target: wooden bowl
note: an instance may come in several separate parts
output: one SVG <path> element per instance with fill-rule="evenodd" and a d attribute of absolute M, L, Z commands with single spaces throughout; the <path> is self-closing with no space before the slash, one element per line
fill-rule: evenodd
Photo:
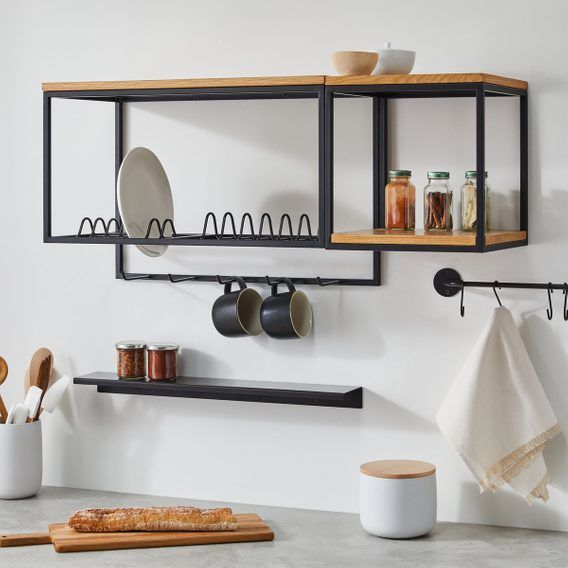
<path fill-rule="evenodd" d="M 377 63 L 378 59 L 378 52 L 354 51 L 337 51 L 332 54 L 332 61 L 335 68 L 340 75 L 370 75 Z"/>

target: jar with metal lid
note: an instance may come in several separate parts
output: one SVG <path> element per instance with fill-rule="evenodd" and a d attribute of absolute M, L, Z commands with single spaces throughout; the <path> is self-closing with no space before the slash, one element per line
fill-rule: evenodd
<path fill-rule="evenodd" d="M 119 379 L 126 379 L 135 380 L 145 378 L 145 372 L 146 368 L 145 361 L 145 354 L 146 344 L 141 341 L 126 340 L 115 343 L 117 354 L 117 375 Z"/>
<path fill-rule="evenodd" d="M 430 171 L 428 174 L 428 184 L 424 189 L 424 229 L 429 230 L 451 230 L 453 226 L 452 212 L 453 194 L 449 182 L 449 172 L 435 171 Z"/>
<path fill-rule="evenodd" d="M 385 188 L 385 228 L 390 229 L 415 230 L 415 188 L 411 181 L 411 170 L 389 170 L 389 181 Z"/>
<path fill-rule="evenodd" d="M 466 171 L 465 174 L 466 181 L 461 189 L 461 227 L 463 231 L 476 231 L 477 227 L 477 171 Z M 491 207 L 489 189 L 487 178 L 487 172 L 485 172 L 485 230 L 488 231 L 491 229 Z"/>
<path fill-rule="evenodd" d="M 148 378 L 153 381 L 172 380 L 177 377 L 177 355 L 180 345 L 172 343 L 152 343 L 147 345 L 148 357 Z"/>

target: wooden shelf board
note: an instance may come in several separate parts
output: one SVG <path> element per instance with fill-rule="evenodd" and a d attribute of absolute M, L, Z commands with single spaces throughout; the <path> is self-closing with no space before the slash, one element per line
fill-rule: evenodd
<path fill-rule="evenodd" d="M 362 387 L 352 386 L 279 382 L 248 380 L 218 379 L 180 376 L 174 381 L 153 382 L 144 380 L 119 380 L 114 373 L 94 372 L 73 379 L 75 384 L 96 385 L 99 392 L 123 394 L 145 395 L 225 400 L 299 405 L 356 408 L 363 408 Z"/>
<path fill-rule="evenodd" d="M 112 90 L 131 90 L 187 88 L 232 87 L 256 87 L 281 86 L 324 85 L 325 79 L 324 75 L 308 75 L 304 76 L 247 77 L 221 78 L 204 78 L 161 80 L 98 81 L 82 82 L 49 82 L 41 84 L 43 91 L 89 91 Z"/>
<path fill-rule="evenodd" d="M 446 73 L 442 74 L 413 74 L 332 76 L 322 75 L 275 76 L 267 77 L 200 78 L 184 79 L 107 81 L 67 82 L 47 82 L 42 84 L 43 91 L 90 91 L 113 90 L 132 90 L 186 88 L 248 87 L 291 86 L 314 85 L 350 86 L 365 85 L 409 85 L 432 84 L 457 84 L 482 83 L 526 90 L 529 84 L 525 81 L 483 73 Z"/>
<path fill-rule="evenodd" d="M 382 244 L 389 245 L 419 245 L 442 246 L 476 246 L 476 234 L 472 232 L 466 232 L 458 230 L 443 232 L 436 232 L 420 230 L 410 231 L 379 229 L 369 229 L 337 233 L 332 233 L 331 240 L 332 244 L 361 244 L 378 245 Z M 493 245 L 525 240 L 527 231 L 491 231 L 486 234 L 486 245 Z"/>
<path fill-rule="evenodd" d="M 406 85 L 429 84 L 457 84 L 482 83 L 527 90 L 529 85 L 526 81 L 484 73 L 445 73 L 443 74 L 407 74 L 373 75 L 331 76 L 326 76 L 325 81 L 325 85 L 334 85 L 338 86 L 345 85 Z"/>

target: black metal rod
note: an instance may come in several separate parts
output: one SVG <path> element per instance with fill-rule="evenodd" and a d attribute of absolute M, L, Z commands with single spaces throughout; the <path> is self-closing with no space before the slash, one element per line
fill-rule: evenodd
<path fill-rule="evenodd" d="M 51 154 L 52 150 L 51 143 L 51 99 L 48 94 L 44 94 L 43 101 L 43 229 L 44 243 L 52 236 L 51 201 Z"/>
<path fill-rule="evenodd" d="M 520 97 L 520 224 L 520 230 L 527 231 L 527 240 L 528 238 L 528 225 L 529 221 L 528 210 L 528 183 L 529 185 L 528 172 L 529 149 L 528 140 L 528 95 L 525 94 Z"/>
<path fill-rule="evenodd" d="M 485 191 L 485 94 L 484 85 L 477 87 L 476 94 L 476 184 L 477 189 L 476 194 L 476 248 L 479 252 L 484 250 L 486 225 L 485 218 L 485 210 L 486 206 L 485 199 L 486 192 Z M 458 226 L 458 220 L 461 216 L 458 211 L 458 219 L 454 219 L 454 226 Z M 456 194 L 454 198 L 454 203 L 459 203 L 459 198 Z"/>
<path fill-rule="evenodd" d="M 117 184 L 119 171 L 122 163 L 124 148 L 124 109 L 123 102 L 117 99 L 115 103 L 115 122 L 114 126 L 115 142 L 115 216 L 117 227 L 117 233 L 120 237 L 122 230 L 122 223 L 119 210 L 118 201 Z M 115 245 L 115 278 L 122 278 L 124 261 L 124 249 L 122 244 Z M 108 222 L 108 227 L 110 227 L 112 219 Z"/>
<path fill-rule="evenodd" d="M 499 288 L 528 289 L 537 289 L 546 290 L 550 289 L 555 290 L 563 290 L 568 288 L 568 283 L 533 283 L 521 282 L 481 281 L 463 281 L 452 281 L 444 283 L 446 286 L 459 289 L 463 286 L 464 288 L 468 287 L 491 288 L 495 286 Z"/>

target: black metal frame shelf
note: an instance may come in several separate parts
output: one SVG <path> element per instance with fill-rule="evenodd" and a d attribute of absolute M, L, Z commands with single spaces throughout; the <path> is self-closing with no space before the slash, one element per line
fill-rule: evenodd
<path fill-rule="evenodd" d="M 332 385 L 242 380 L 201 378 L 193 377 L 179 377 L 174 381 L 153 382 L 144 380 L 140 381 L 119 380 L 114 373 L 96 372 L 73 378 L 75 384 L 97 386 L 97 392 L 209 399 L 314 406 L 353 408 L 363 408 L 363 387 Z"/>
<path fill-rule="evenodd" d="M 350 250 L 385 250 L 451 252 L 484 252 L 528 245 L 528 106 L 526 89 L 490 84 L 483 82 L 459 83 L 437 83 L 338 85 L 326 86 L 325 118 L 326 130 L 326 221 L 326 248 Z M 384 228 L 384 188 L 388 180 L 389 159 L 388 152 L 388 104 L 391 99 L 418 98 L 474 97 L 476 107 L 476 163 L 477 179 L 484 179 L 485 165 L 485 107 L 486 97 L 520 97 L 520 174 L 519 178 L 520 202 L 519 235 L 513 240 L 494 243 L 486 242 L 485 223 L 477 223 L 475 245 L 435 244 L 420 242 L 411 235 L 402 235 L 398 242 L 377 238 L 374 243 L 363 243 L 355 237 L 349 242 L 350 233 L 340 233 L 344 238 L 334 238 L 334 201 L 333 178 L 334 174 L 333 149 L 334 99 L 349 97 L 373 97 L 373 227 L 377 229 Z M 480 191 L 477 195 L 477 216 L 482 219 L 485 215 L 485 193 Z"/>
<path fill-rule="evenodd" d="M 75 84 L 47 84 L 44 93 L 44 243 L 113 244 L 116 248 L 115 277 L 128 280 L 211 281 L 217 280 L 217 275 L 130 274 L 125 268 L 123 246 L 130 245 L 158 244 L 180 246 L 212 246 L 314 248 L 370 251 L 372 255 L 372 274 L 370 278 L 327 278 L 325 283 L 380 286 L 380 250 L 460 252 L 484 252 L 528 245 L 528 105 L 526 82 L 480 74 L 396 76 L 392 79 L 356 77 L 348 79 L 318 76 L 310 77 L 160 81 L 121 83 L 83 84 L 84 88 L 73 88 Z M 156 220 L 159 235 L 151 236 L 151 226 L 145 238 L 128 238 L 117 221 L 120 212 L 115 207 L 114 232 L 110 228 L 112 221 L 86 218 L 91 229 L 87 234 L 52 235 L 51 138 L 51 103 L 54 98 L 112 102 L 115 110 L 115 170 L 117 175 L 123 158 L 124 130 L 124 105 L 131 102 L 280 99 L 316 99 L 318 111 L 318 234 L 300 237 L 301 225 L 296 235 L 291 229 L 283 238 L 282 232 L 283 216 L 278 236 L 271 228 L 269 236 L 254 232 L 249 214 L 243 215 L 240 232 L 235 229 L 234 217 L 228 234 L 215 229 L 213 233 L 177 233 L 169 220 Z M 499 231 L 486 234 L 484 223 L 478 223 L 473 239 L 457 235 L 437 235 L 437 240 L 430 239 L 428 235 L 401 234 L 399 239 L 385 238 L 379 233 L 365 240 L 349 233 L 334 234 L 334 99 L 345 97 L 370 97 L 373 101 L 373 202 L 372 221 L 374 229 L 384 228 L 384 187 L 387 182 L 388 162 L 388 113 L 390 100 L 408 98 L 473 97 L 476 105 L 476 172 L 481 180 L 485 171 L 485 105 L 487 97 L 518 97 L 520 101 L 520 210 L 518 231 Z M 477 192 L 477 217 L 485 218 L 485 192 Z M 322 285 L 323 280 L 317 277 L 291 278 L 294 283 Z M 247 282 L 264 282 L 265 276 L 244 277 Z M 243 232 L 245 220 L 250 223 L 250 230 Z M 103 231 L 96 229 L 102 223 Z"/>
<path fill-rule="evenodd" d="M 177 275 L 172 281 L 172 274 L 143 274 L 129 273 L 125 268 L 123 245 L 153 244 L 183 246 L 224 246 L 290 248 L 325 248 L 325 135 L 324 115 L 325 89 L 324 84 L 278 85 L 268 86 L 221 86 L 207 87 L 62 90 L 44 90 L 44 190 L 44 243 L 82 244 L 112 244 L 116 246 L 115 277 L 127 280 L 168 280 L 172 282 L 193 281 L 215 281 L 218 275 Z M 115 173 L 117 177 L 124 153 L 124 105 L 129 102 L 154 102 L 220 100 L 291 99 L 318 99 L 318 229 L 316 235 L 312 235 L 310 222 L 307 216 L 301 216 L 297 235 L 292 230 L 289 216 L 285 213 L 281 218 L 278 234 L 273 231 L 271 219 L 267 222 L 268 234 L 262 234 L 262 216 L 259 234 L 255 235 L 249 213 L 243 216 L 240 232 L 230 230 L 228 235 L 221 233 L 206 234 L 207 223 L 202 233 L 186 233 L 166 235 L 167 220 L 157 220 L 159 234 L 156 238 L 149 235 L 151 228 L 145 238 L 129 238 L 122 230 L 115 194 L 115 217 L 106 222 L 101 218 L 84 218 L 82 225 L 86 223 L 92 230 L 86 234 L 53 235 L 52 228 L 51 115 L 51 103 L 53 98 L 111 102 L 115 108 Z M 348 285 L 380 286 L 380 262 L 378 253 L 372 252 L 372 273 L 370 278 L 331 278 L 324 281 Z M 320 277 L 290 278 L 295 284 L 311 284 L 322 285 Z M 265 276 L 246 276 L 245 282 L 264 282 Z M 308 235 L 301 237 L 303 217 L 307 220 Z M 244 234 L 242 230 L 246 215 L 250 225 L 250 231 Z M 289 231 L 282 225 L 288 220 Z M 97 232 L 97 225 L 102 225 L 102 231 Z M 232 218 L 232 228 L 236 228 Z M 109 230 L 112 225 L 116 231 Z"/>

